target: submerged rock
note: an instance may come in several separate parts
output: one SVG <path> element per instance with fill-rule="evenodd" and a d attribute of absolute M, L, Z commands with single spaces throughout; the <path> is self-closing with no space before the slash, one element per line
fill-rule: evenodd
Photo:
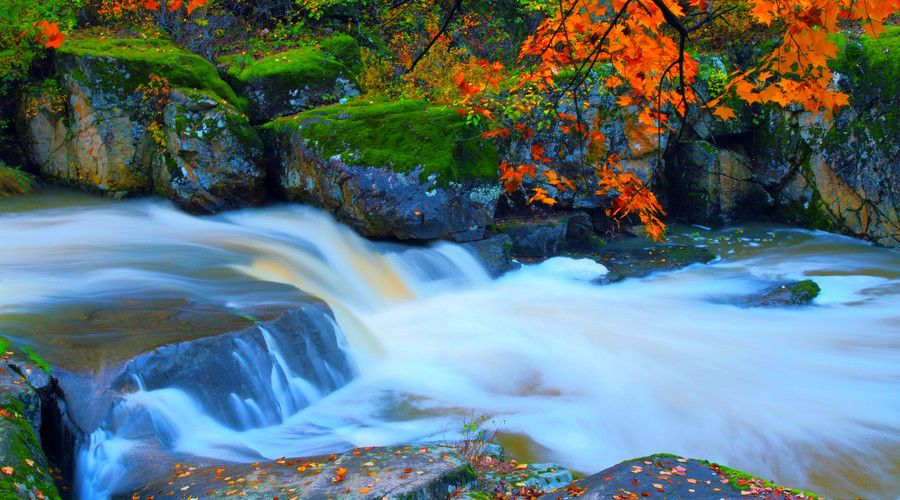
<path fill-rule="evenodd" d="M 21 117 L 25 125 L 26 147 L 30 161 L 48 178 L 89 190 L 99 191 L 118 197 L 156 193 L 193 212 L 207 213 L 259 204 L 265 196 L 265 171 L 261 163 L 263 151 L 257 134 L 241 111 L 235 105 L 237 97 L 211 64 L 199 56 L 183 50 L 165 39 L 105 39 L 74 36 L 56 52 L 54 76 L 31 89 L 22 101 Z"/>
<path fill-rule="evenodd" d="M 227 77 L 239 92 L 247 98 L 249 103 L 249 114 L 253 123 L 263 123 L 281 116 L 291 115 L 309 109 L 360 95 L 354 82 L 361 68 L 360 49 L 356 40 L 346 34 L 319 41 L 318 46 L 304 47 L 270 55 L 260 60 L 248 60 L 246 55 L 232 55 L 223 57 L 218 62 L 226 67 Z"/>
<path fill-rule="evenodd" d="M 484 265 L 488 272 L 493 277 L 497 277 L 509 271 L 517 269 L 521 266 L 512 259 L 511 252 L 513 244 L 508 234 L 498 234 L 487 237 L 486 239 L 472 242 L 464 243 L 463 246 L 475 254 Z"/>
<path fill-rule="evenodd" d="M 647 276 L 655 272 L 676 270 L 695 264 L 705 264 L 715 260 L 716 256 L 705 248 L 677 245 L 657 245 L 651 247 L 636 249 L 605 249 L 600 254 L 589 255 L 609 269 L 609 274 L 601 279 L 600 283 L 613 283 L 629 278 L 638 278 Z M 581 256 L 585 254 L 571 254 L 575 256 Z"/>
<path fill-rule="evenodd" d="M 476 129 L 466 124 L 464 118 L 451 109 L 429 106 L 420 100 L 383 103 L 361 99 L 349 103 L 325 107 L 275 121 L 262 128 L 274 144 L 280 185 L 288 199 L 324 208 L 364 236 L 372 238 L 407 240 L 449 239 L 456 241 L 474 241 L 482 238 L 493 217 L 500 191 L 497 179 L 497 158 L 494 146 L 483 140 Z"/>
<path fill-rule="evenodd" d="M 513 256 L 534 259 L 542 259 L 558 255 L 563 249 L 566 241 L 568 224 L 568 218 L 564 217 L 543 219 L 507 219 L 497 220 L 492 224 L 492 228 L 510 237 L 512 244 L 511 252 Z"/>
<path fill-rule="evenodd" d="M 419 499 L 446 498 L 476 478 L 468 460 L 451 446 L 407 446 L 405 447 L 356 449 L 339 454 L 315 457 L 282 459 L 270 463 L 241 464 L 213 463 L 195 467 L 183 464 L 171 471 L 170 477 L 140 488 L 131 495 L 126 495 L 121 498 L 165 498 L 171 491 L 180 496 L 203 498 L 245 497 L 262 499 L 281 498 L 323 499 L 359 498 L 402 498 Z"/>
<path fill-rule="evenodd" d="M 810 279 L 802 281 L 779 285 L 779 286 L 767 292 L 760 297 L 753 299 L 754 305 L 761 306 L 788 306 L 805 305 L 810 303 L 817 297 L 821 290 L 818 284 Z"/>

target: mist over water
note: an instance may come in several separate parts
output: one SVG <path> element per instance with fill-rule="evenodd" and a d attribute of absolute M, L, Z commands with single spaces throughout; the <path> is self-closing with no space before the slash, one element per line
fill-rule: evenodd
<path fill-rule="evenodd" d="M 165 457 L 251 461 L 338 451 L 352 447 L 453 439 L 469 416 L 486 414 L 526 459 L 556 461 L 588 474 L 629 458 L 661 451 L 708 459 L 835 497 L 897 498 L 900 488 L 900 254 L 838 236 L 787 229 L 751 228 L 743 232 L 700 232 L 675 236 L 677 240 L 707 246 L 722 258 L 714 263 L 600 287 L 589 281 L 599 268 L 568 259 L 532 266 L 492 281 L 465 249 L 447 243 L 428 248 L 372 245 L 318 211 L 301 207 L 278 207 L 205 218 L 190 217 L 160 202 L 136 202 L 24 210 L 0 215 L 0 326 L 57 364 L 81 372 L 120 362 L 161 344 L 235 330 L 319 296 L 333 309 L 356 378 L 330 394 L 297 381 L 282 388 L 293 409 L 265 422 L 252 418 L 252 402 L 241 402 L 248 416 L 235 426 L 178 387 L 127 393 L 82 446 L 79 462 L 82 498 L 116 493 Z M 745 300 L 783 280 L 817 280 L 823 291 L 812 306 L 801 308 L 751 308 Z M 136 312 L 140 319 L 158 309 L 181 308 L 191 331 L 169 331 L 154 339 L 154 329 L 111 313 L 117 310 L 138 310 L 132 302 L 156 304 Z M 91 317 L 62 332 L 50 328 L 46 316 L 79 317 Z M 275 339 L 267 357 L 291 381 L 291 360 L 281 360 Z M 135 433 L 140 421 L 153 430 Z"/>

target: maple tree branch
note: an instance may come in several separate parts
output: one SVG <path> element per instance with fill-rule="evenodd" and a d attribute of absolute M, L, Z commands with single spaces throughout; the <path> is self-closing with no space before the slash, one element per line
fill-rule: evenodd
<path fill-rule="evenodd" d="M 420 61 L 430 50 L 433 46 L 446 32 L 450 23 L 462 5 L 463 0 L 455 0 L 455 1 L 438 32 L 432 38 L 426 46 L 412 62 L 406 73 L 408 74 L 412 72 Z"/>

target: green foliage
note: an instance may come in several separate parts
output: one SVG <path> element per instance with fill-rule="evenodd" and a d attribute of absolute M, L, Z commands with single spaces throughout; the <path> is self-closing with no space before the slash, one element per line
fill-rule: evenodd
<path fill-rule="evenodd" d="M 1 356 L 6 352 L 7 352 L 9 347 L 9 343 L 5 338 L 1 337 L 0 338 L 0 356 Z"/>
<path fill-rule="evenodd" d="M 0 95 L 9 93 L 15 83 L 21 81 L 27 76 L 33 60 L 37 55 L 43 53 L 44 49 L 36 42 L 33 27 L 36 22 L 43 20 L 60 23 L 60 30 L 71 29 L 75 25 L 77 12 L 82 4 L 82 0 L 44 0 L 40 1 L 0 0 Z"/>
<path fill-rule="evenodd" d="M 726 86 L 729 81 L 729 75 L 722 67 L 713 65 L 701 66 L 700 80 L 706 83 L 710 98 L 715 99 L 724 93 Z"/>
<path fill-rule="evenodd" d="M 482 139 L 478 129 L 467 125 L 464 117 L 453 109 L 432 106 L 421 100 L 386 102 L 359 99 L 347 103 L 329 106 L 305 112 L 292 117 L 282 118 L 265 125 L 264 129 L 283 132 L 298 130 L 309 145 L 327 157 L 340 154 L 346 164 L 364 166 L 390 166 L 398 172 L 410 172 L 420 165 L 423 169 L 421 175 L 423 180 L 435 172 L 443 182 L 472 178 L 496 179 L 497 173 L 497 154 L 494 145 Z"/>
<path fill-rule="evenodd" d="M 34 187 L 34 180 L 27 174 L 18 169 L 10 167 L 0 161 L 0 198 L 7 196 L 26 194 L 32 191 Z"/>
<path fill-rule="evenodd" d="M 94 69 L 102 78 L 106 84 L 133 92 L 142 83 L 149 81 L 149 74 L 155 74 L 166 79 L 172 87 L 183 87 L 209 91 L 224 101 L 237 105 L 240 101 L 230 86 L 221 79 L 215 67 L 204 58 L 180 48 L 171 41 L 161 37 L 141 38 L 106 38 L 87 36 L 74 36 L 59 49 L 60 55 L 88 56 L 100 59 Z"/>

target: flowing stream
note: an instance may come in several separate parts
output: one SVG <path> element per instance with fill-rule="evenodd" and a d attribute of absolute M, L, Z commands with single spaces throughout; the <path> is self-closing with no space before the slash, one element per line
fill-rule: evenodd
<path fill-rule="evenodd" d="M 422 249 L 369 243 L 316 210 L 297 206 L 257 209 L 204 218 L 188 216 L 163 203 L 141 200 L 117 203 L 53 193 L 0 203 L 0 331 L 76 377 L 94 381 L 121 363 L 161 345 L 246 329 L 254 334 L 227 363 L 239 363 L 241 373 L 220 371 L 213 386 L 152 385 L 145 372 L 132 376 L 135 387 L 118 395 L 81 442 L 77 463 L 79 497 L 103 497 L 124 490 L 168 460 L 253 461 L 344 450 L 352 447 L 453 440 L 473 415 L 488 415 L 502 442 L 523 460 L 555 461 L 589 474 L 628 458 L 662 452 L 709 459 L 834 497 L 900 498 L 900 254 L 843 237 L 792 229 L 755 226 L 718 232 L 676 227 L 673 240 L 706 246 L 721 257 L 713 263 L 602 286 L 590 282 L 603 273 L 599 265 L 565 258 L 527 267 L 493 281 L 465 249 L 448 243 Z M 807 278 L 818 281 L 823 291 L 812 306 L 799 308 L 748 308 L 746 300 L 780 282 Z M 312 307 L 311 325 L 325 332 L 321 344 L 301 346 L 308 359 L 295 359 L 290 328 L 260 326 L 303 304 Z M 325 301 L 335 316 L 314 317 L 316 297 Z M 72 410 L 98 407 L 88 393 Z M 239 386 L 259 388 L 256 394 L 242 394 Z"/>

